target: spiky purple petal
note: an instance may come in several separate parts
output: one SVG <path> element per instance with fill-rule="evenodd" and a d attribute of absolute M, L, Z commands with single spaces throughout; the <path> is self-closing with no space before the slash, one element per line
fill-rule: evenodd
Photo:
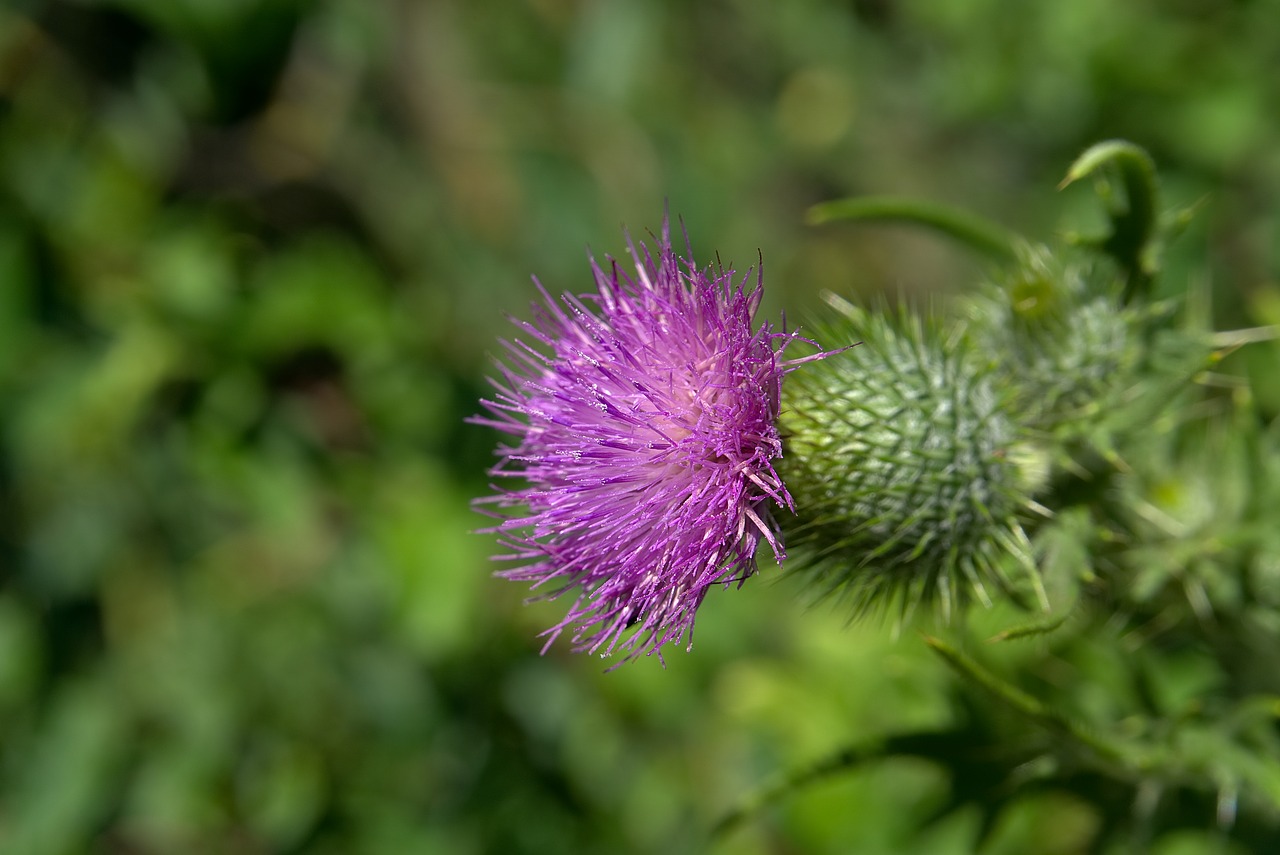
<path fill-rule="evenodd" d="M 768 510 L 771 504 L 791 508 L 791 500 L 772 463 L 782 452 L 777 428 L 782 378 L 797 362 L 779 358 L 797 335 L 752 325 L 762 294 L 761 277 L 749 288 L 749 273 L 736 285 L 732 268 L 701 269 L 673 251 L 666 222 L 654 256 L 646 245 L 627 244 L 635 265 L 634 279 L 610 259 L 607 271 L 591 260 L 597 292 L 553 300 L 535 279 L 544 302 L 535 305 L 533 322 L 516 322 L 527 338 L 506 342 L 507 363 L 498 362 L 497 396 L 482 402 L 490 416 L 471 419 L 517 437 L 517 445 L 500 447 L 492 476 L 524 482 L 518 487 L 493 486 L 496 494 L 476 501 L 503 521 L 493 528 L 508 553 L 497 557 L 520 565 L 498 573 L 555 597 L 576 589 L 577 597 L 563 620 L 546 631 L 547 647 L 563 632 L 570 632 L 576 650 L 633 656 L 691 636 L 696 612 L 711 585 L 741 583 L 756 570 L 754 552 L 763 539 L 780 561 L 785 552 Z"/>

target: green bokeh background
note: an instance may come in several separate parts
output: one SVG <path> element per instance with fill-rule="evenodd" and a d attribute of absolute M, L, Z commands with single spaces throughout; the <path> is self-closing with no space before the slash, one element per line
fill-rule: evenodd
<path fill-rule="evenodd" d="M 807 206 L 840 195 L 894 192 L 964 205 L 1038 238 L 1098 223 L 1089 188 L 1053 189 L 1076 153 L 1099 138 L 1129 137 L 1154 153 L 1170 206 L 1204 201 L 1199 216 L 1168 257 L 1170 283 L 1210 282 L 1221 326 L 1280 322 L 1280 3 L 1270 0 L 1028 4 L 1015 0 L 720 0 L 716 2 L 498 0 L 21 0 L 0 6 L 0 852 L 25 853 L 972 852 L 976 815 L 923 824 L 948 782 L 929 764 L 894 761 L 805 788 L 713 844 L 707 833 L 718 817 L 775 774 L 854 742 L 951 719 L 950 676 L 910 631 L 900 638 L 808 600 L 775 566 L 740 591 L 712 593 L 700 613 L 696 648 L 617 669 L 535 639 L 564 606 L 521 604 L 525 591 L 495 578 L 470 500 L 485 491 L 495 436 L 461 421 L 476 410 L 496 341 L 533 298 L 532 272 L 553 291 L 590 288 L 586 253 L 622 254 L 622 225 L 639 235 L 659 226 L 665 205 L 684 220 L 698 254 L 747 267 L 765 257 L 768 315 L 813 316 L 823 288 L 847 294 L 959 291 L 982 272 L 961 252 L 917 233 L 803 225 Z M 1011 810 L 983 852 L 1083 852 L 1094 820 L 1083 804 L 1042 795 Z M 1276 349 L 1260 347 L 1235 358 L 1273 414 L 1280 408 Z M 1194 834 L 1157 841 L 1160 853 L 1200 852 Z"/>

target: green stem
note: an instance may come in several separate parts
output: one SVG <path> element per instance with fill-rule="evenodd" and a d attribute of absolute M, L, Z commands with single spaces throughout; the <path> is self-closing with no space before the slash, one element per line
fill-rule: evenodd
<path fill-rule="evenodd" d="M 1158 185 L 1154 162 L 1148 153 L 1139 146 L 1124 140 L 1110 140 L 1093 145 L 1078 157 L 1059 186 L 1060 189 L 1108 165 L 1113 166 L 1118 172 L 1124 191 L 1123 204 L 1109 197 L 1112 234 L 1099 242 L 1099 246 L 1125 268 L 1128 278 L 1124 298 L 1127 303 L 1135 296 L 1148 291 L 1157 269 L 1155 244 L 1158 219 Z"/>
<path fill-rule="evenodd" d="M 713 839 L 723 837 L 744 821 L 763 809 L 802 787 L 828 776 L 874 760 L 884 759 L 895 752 L 887 750 L 884 744 L 875 743 L 862 746 L 849 746 L 810 766 L 795 770 L 750 795 L 718 821 L 711 831 Z"/>
<path fill-rule="evenodd" d="M 924 641 L 955 670 L 984 688 L 1019 712 L 1051 731 L 1070 738 L 1091 749 L 1099 759 L 1116 767 L 1115 771 L 1140 776 L 1152 768 L 1152 758 L 1130 746 L 1115 742 L 1087 730 L 1061 713 L 1046 706 L 1036 698 L 1001 679 L 963 652 L 936 637 L 925 637 Z"/>
<path fill-rule="evenodd" d="M 806 219 L 810 224 L 817 225 L 840 221 L 902 222 L 927 227 L 948 236 L 997 261 L 1006 262 L 1018 260 L 1018 248 L 1023 242 L 1019 236 L 999 225 L 966 211 L 941 204 L 891 196 L 864 196 L 830 201 L 816 205 L 809 209 Z"/>

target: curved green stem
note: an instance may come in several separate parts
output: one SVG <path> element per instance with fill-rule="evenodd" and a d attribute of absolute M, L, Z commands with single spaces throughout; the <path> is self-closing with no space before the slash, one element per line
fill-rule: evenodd
<path fill-rule="evenodd" d="M 1018 256 L 1018 248 L 1023 242 L 1020 236 L 995 223 L 966 211 L 946 205 L 892 196 L 867 196 L 835 200 L 818 204 L 809 209 L 806 218 L 808 223 L 816 225 L 839 221 L 899 222 L 923 226 L 944 234 L 997 261 L 1015 261 Z"/>
<path fill-rule="evenodd" d="M 1111 164 L 1117 171 L 1125 193 L 1123 201 L 1114 199 L 1104 186 L 1102 193 L 1109 205 L 1112 233 L 1099 242 L 1099 246 L 1125 268 L 1128 278 L 1124 298 L 1127 302 L 1140 293 L 1147 291 L 1157 270 L 1155 243 L 1158 220 L 1158 183 L 1153 160 L 1143 148 L 1124 140 L 1111 140 L 1095 144 L 1081 154 L 1071 166 L 1060 185 L 1060 189 Z"/>

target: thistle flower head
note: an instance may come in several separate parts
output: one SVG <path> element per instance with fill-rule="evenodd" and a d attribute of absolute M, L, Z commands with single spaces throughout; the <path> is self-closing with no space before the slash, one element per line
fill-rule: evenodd
<path fill-rule="evenodd" d="M 732 268 L 698 269 L 691 258 L 676 256 L 666 222 L 654 249 L 628 242 L 636 273 L 628 276 L 611 258 L 603 268 L 592 261 L 596 292 L 553 300 L 544 289 L 531 323 L 517 322 L 524 337 L 505 343 L 508 358 L 494 384 L 498 395 L 482 402 L 490 415 L 472 419 L 517 438 L 513 446 L 501 446 L 492 475 L 515 486 L 494 485 L 495 494 L 477 502 L 503 521 L 493 528 L 509 552 L 498 557 L 519 565 L 498 574 L 545 590 L 548 598 L 576 590 L 576 599 L 563 620 L 546 631 L 548 647 L 562 632 L 570 632 L 576 650 L 634 656 L 692 636 L 695 614 L 711 585 L 741 583 L 755 571 L 754 551 L 763 539 L 780 561 L 784 553 L 768 508 L 792 503 L 772 463 L 782 452 L 777 428 L 783 375 L 801 360 L 783 361 L 780 353 L 797 336 L 753 323 L 762 294 L 760 274 L 750 288 L 750 273 L 735 284 Z"/>

